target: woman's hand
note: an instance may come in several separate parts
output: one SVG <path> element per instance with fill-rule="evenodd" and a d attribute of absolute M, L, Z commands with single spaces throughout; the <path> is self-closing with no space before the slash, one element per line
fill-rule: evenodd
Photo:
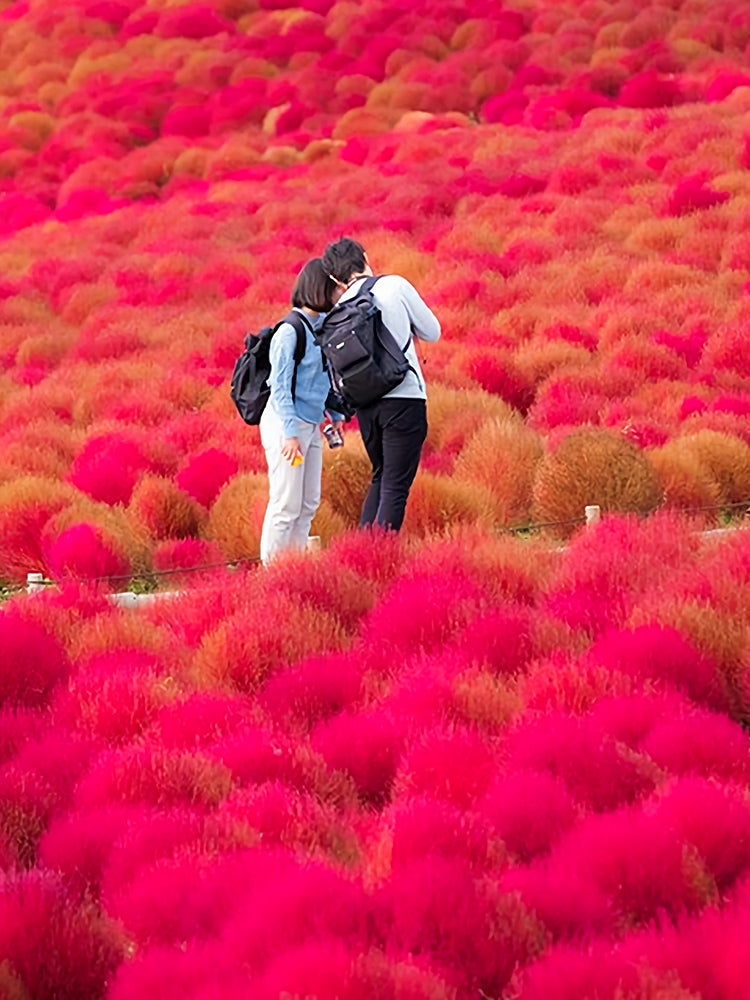
<path fill-rule="evenodd" d="M 300 440 L 296 437 L 285 438 L 282 444 L 281 451 L 282 456 L 292 464 L 297 457 L 301 461 L 303 457 L 301 451 Z"/>

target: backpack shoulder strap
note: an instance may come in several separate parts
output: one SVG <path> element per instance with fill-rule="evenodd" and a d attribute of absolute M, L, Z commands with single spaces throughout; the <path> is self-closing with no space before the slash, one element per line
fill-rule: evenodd
<path fill-rule="evenodd" d="M 277 325 L 277 328 L 283 324 L 289 324 L 295 329 L 297 336 L 297 341 L 294 353 L 294 369 L 292 377 L 291 388 L 292 399 L 295 399 L 297 373 L 298 367 L 304 356 L 306 351 L 306 346 L 307 330 L 313 331 L 312 325 L 303 313 L 293 310 Z"/>
<path fill-rule="evenodd" d="M 360 288 L 360 293 L 371 293 L 373 287 L 378 280 L 380 276 L 370 276 L 365 278 Z"/>

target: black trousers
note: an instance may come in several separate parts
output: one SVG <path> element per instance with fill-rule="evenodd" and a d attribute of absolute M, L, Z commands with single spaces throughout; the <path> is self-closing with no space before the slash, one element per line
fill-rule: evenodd
<path fill-rule="evenodd" d="M 422 448 L 427 433 L 426 402 L 422 399 L 385 398 L 357 410 L 358 422 L 365 447 L 372 466 L 372 480 L 363 505 L 360 520 L 360 527 L 375 525 L 398 532 L 403 522 L 408 494 L 417 471 Z"/>

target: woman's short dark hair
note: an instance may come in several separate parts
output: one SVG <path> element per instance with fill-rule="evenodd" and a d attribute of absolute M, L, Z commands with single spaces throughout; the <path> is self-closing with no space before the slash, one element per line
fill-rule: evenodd
<path fill-rule="evenodd" d="M 326 273 L 338 281 L 345 283 L 355 274 L 364 271 L 366 264 L 366 253 L 364 247 L 358 242 L 346 236 L 337 241 L 330 243 L 326 248 L 323 254 L 322 261 Z"/>
<path fill-rule="evenodd" d="M 331 290 L 327 271 L 324 269 L 321 258 L 314 258 L 307 262 L 299 273 L 292 288 L 291 299 L 292 305 L 298 308 L 306 307 L 320 313 L 329 311 L 332 305 L 330 297 Z"/>

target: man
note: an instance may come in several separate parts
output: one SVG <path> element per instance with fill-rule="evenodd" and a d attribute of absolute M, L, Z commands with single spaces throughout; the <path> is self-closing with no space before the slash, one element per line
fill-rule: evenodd
<path fill-rule="evenodd" d="M 412 285 L 405 278 L 395 275 L 386 275 L 379 278 L 372 289 L 372 298 L 381 311 L 383 321 L 407 359 L 410 367 L 401 383 L 374 403 L 357 409 L 359 427 L 372 468 L 371 483 L 363 505 L 360 520 L 360 527 L 375 525 L 398 532 L 402 525 L 409 491 L 416 474 L 427 431 L 425 386 L 413 339 L 436 342 L 441 333 L 439 322 Z M 322 258 L 323 266 L 338 289 L 338 302 L 353 297 L 364 279 L 373 275 L 364 247 L 356 241 L 345 237 L 327 246 Z"/>

